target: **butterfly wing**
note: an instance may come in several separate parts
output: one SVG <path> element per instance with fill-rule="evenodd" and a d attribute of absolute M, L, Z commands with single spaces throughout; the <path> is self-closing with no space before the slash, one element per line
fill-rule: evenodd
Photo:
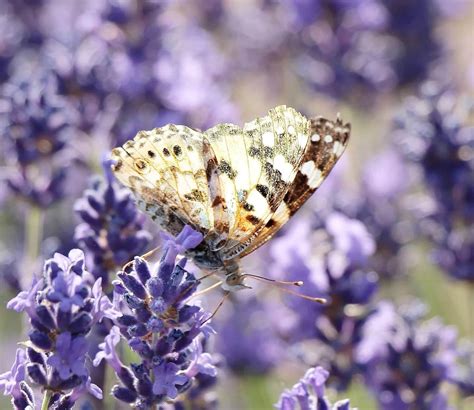
<path fill-rule="evenodd" d="M 268 194 L 270 212 L 261 221 L 254 230 L 250 231 L 247 239 L 232 247 L 225 249 L 223 259 L 231 259 L 237 256 L 242 257 L 249 254 L 270 239 L 306 201 L 322 183 L 346 148 L 350 133 L 350 124 L 344 124 L 339 117 L 335 122 L 320 117 L 309 121 L 307 131 L 306 146 L 302 152 L 291 160 L 294 170 L 289 174 L 292 178 L 290 183 L 286 185 L 286 189 L 276 189 L 274 184 L 269 184 L 269 189 L 273 190 L 272 195 Z M 293 145 L 297 145 L 295 139 L 290 136 Z"/>
<path fill-rule="evenodd" d="M 136 196 L 138 205 L 147 213 L 164 229 L 175 235 L 179 233 L 184 225 L 188 224 L 205 233 L 213 229 L 214 225 L 213 215 L 211 211 L 211 199 L 206 168 L 209 161 L 201 133 L 187 127 L 170 124 L 164 127 L 148 131 L 140 131 L 134 139 L 127 142 L 121 148 L 115 148 L 112 152 L 112 157 L 115 162 L 113 169 L 118 179 L 132 190 Z"/>
<path fill-rule="evenodd" d="M 228 251 L 240 248 L 262 227 L 275 211 L 278 206 L 279 198 L 283 196 L 296 173 L 296 167 L 305 149 L 308 138 L 309 121 L 293 109 L 281 106 L 271 110 L 269 114 L 246 124 L 243 129 L 232 124 L 220 124 L 206 131 L 204 137 L 210 144 L 218 162 L 219 180 L 223 195 L 218 201 L 225 203 L 226 215 L 226 235 L 218 242 L 210 243 L 210 249 L 226 255 Z M 218 220 L 220 216 L 216 215 L 214 219 Z"/>

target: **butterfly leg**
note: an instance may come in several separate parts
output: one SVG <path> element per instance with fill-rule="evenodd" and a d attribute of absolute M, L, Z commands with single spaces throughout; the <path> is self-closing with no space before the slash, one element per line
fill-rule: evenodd
<path fill-rule="evenodd" d="M 140 255 L 140 258 L 145 259 L 149 258 L 150 257 L 155 253 L 161 249 L 161 245 L 154 248 L 142 255 Z M 122 267 L 122 271 L 124 271 L 128 268 L 131 267 L 134 261 L 134 259 L 133 259 L 129 261 Z"/>
<path fill-rule="evenodd" d="M 223 296 L 211 315 L 201 323 L 201 327 L 203 325 L 212 319 L 217 313 L 224 303 L 226 299 L 227 299 L 231 292 L 229 291 L 225 291 Z"/>

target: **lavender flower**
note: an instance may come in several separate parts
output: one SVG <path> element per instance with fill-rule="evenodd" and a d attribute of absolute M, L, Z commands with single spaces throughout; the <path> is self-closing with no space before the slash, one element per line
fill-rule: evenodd
<path fill-rule="evenodd" d="M 318 91 L 339 98 L 351 97 L 359 104 L 368 102 L 367 92 L 387 91 L 396 83 L 396 77 L 392 65 L 393 56 L 391 51 L 392 39 L 383 32 L 387 22 L 387 12 L 382 3 L 376 0 L 350 1 L 323 1 L 285 1 L 284 4 L 288 10 L 285 15 L 292 16 L 291 28 L 295 35 L 293 48 L 299 52 L 296 58 L 296 68 L 300 75 Z"/>
<path fill-rule="evenodd" d="M 366 382 L 374 394 L 383 409 L 416 409 L 448 408 L 447 399 L 441 389 L 441 383 L 450 381 L 455 367 L 457 355 L 456 332 L 452 327 L 444 326 L 437 318 L 426 321 L 422 321 L 424 314 L 424 309 L 418 305 L 411 305 L 399 315 L 391 305 L 386 305 L 381 307 L 380 313 L 372 316 L 368 321 L 364 330 L 364 340 L 359 347 L 358 358 L 364 365 Z"/>
<path fill-rule="evenodd" d="M 447 223 L 452 224 L 458 220 L 468 222 L 473 220 L 474 212 L 473 202 L 474 194 L 474 159 L 470 153 L 474 145 L 474 127 L 469 122 L 468 116 L 472 108 L 467 100 L 457 93 L 453 88 L 432 80 L 426 82 L 420 87 L 418 95 L 407 99 L 404 110 L 395 121 L 395 127 L 394 138 L 399 140 L 400 147 L 407 159 L 420 166 L 424 180 L 430 192 L 436 200 L 440 214 L 448 219 Z"/>
<path fill-rule="evenodd" d="M 474 216 L 474 160 L 472 153 L 474 145 L 474 128 L 467 119 L 472 107 L 450 87 L 434 81 L 428 81 L 421 86 L 419 95 L 407 100 L 404 111 L 397 120 L 395 126 L 395 138 L 399 140 L 401 148 L 405 155 L 422 172 L 423 180 L 435 204 L 434 209 L 427 218 L 431 223 L 420 224 L 421 228 L 430 227 L 428 233 L 435 245 L 434 257 L 441 267 L 454 278 L 471 281 L 474 263 L 471 250 L 473 241 L 472 224 Z"/>
<path fill-rule="evenodd" d="M 278 336 L 275 324 L 271 324 L 275 309 L 269 302 L 263 303 L 256 297 L 244 298 L 236 297 L 233 301 L 233 307 L 226 314 L 222 313 L 217 326 L 217 339 L 216 348 L 222 355 L 228 368 L 238 374 L 264 374 L 272 370 L 284 357 L 284 344 Z"/>
<path fill-rule="evenodd" d="M 411 215 L 405 205 L 405 199 L 403 195 L 407 190 L 410 176 L 401 157 L 392 146 L 374 156 L 367 164 L 364 169 L 362 183 L 360 189 L 357 193 L 348 193 L 337 197 L 334 208 L 341 210 L 346 214 L 363 222 L 369 232 L 374 237 L 376 248 L 371 258 L 370 265 L 379 275 L 383 279 L 388 279 L 404 274 L 407 261 L 403 256 L 403 251 L 408 243 L 413 240 L 417 233 L 416 226 L 410 219 Z"/>
<path fill-rule="evenodd" d="M 71 158 L 65 150 L 67 140 L 73 139 L 74 133 L 75 111 L 71 105 L 66 99 L 59 95 L 57 82 L 51 73 L 32 74 L 20 75 L 18 79 L 14 79 L 2 87 L 0 98 L 5 109 L 0 118 L 0 130 L 7 138 L 7 150 L 6 161 L 11 165 L 7 181 L 9 187 L 13 192 L 29 202 L 41 207 L 47 207 L 61 199 L 64 195 L 64 187 L 67 169 L 71 164 Z"/>
<path fill-rule="evenodd" d="M 419 80 L 425 79 L 433 62 L 440 58 L 443 53 L 442 47 L 438 38 L 436 37 L 435 30 L 443 16 L 436 0 L 423 0 L 415 2 L 408 0 L 384 1 L 388 16 L 387 32 L 397 40 L 393 47 L 397 50 L 394 65 L 396 70 L 398 81 L 401 85 Z"/>
<path fill-rule="evenodd" d="M 320 366 L 315 368 L 310 368 L 305 374 L 301 380 L 290 389 L 284 390 L 280 397 L 278 402 L 274 407 L 280 410 L 292 410 L 319 409 L 346 410 L 350 410 L 350 403 L 348 399 L 338 401 L 332 405 L 325 396 L 325 384 L 329 376 L 329 372 Z"/>
<path fill-rule="evenodd" d="M 15 409 L 24 410 L 28 408 L 35 408 L 34 397 L 30 387 L 26 383 L 25 379 L 26 375 L 26 369 L 27 359 L 25 351 L 22 349 L 17 349 L 15 361 L 10 371 L 0 374 L 0 387 L 4 387 L 4 395 L 12 396 L 12 404 Z"/>
<path fill-rule="evenodd" d="M 8 303 L 7 307 L 27 314 L 31 324 L 25 369 L 29 378 L 48 392 L 53 392 L 51 401 L 66 406 L 61 408 L 71 408 L 79 396 L 78 391 L 88 390 L 98 398 L 102 398 L 100 389 L 90 383 L 87 361 L 88 342 L 86 338 L 93 325 L 100 321 L 105 316 L 114 317 L 111 301 L 101 291 L 101 279 L 94 280 L 92 274 L 85 270 L 83 252 L 76 249 L 69 252 L 68 257 L 56 254 L 44 264 L 43 278 L 35 282 L 30 290 L 21 292 Z"/>
<path fill-rule="evenodd" d="M 138 408 L 148 408 L 168 400 L 173 400 L 191 387 L 197 374 L 215 375 L 214 367 L 208 355 L 199 352 L 196 344 L 200 335 L 207 335 L 213 330 L 207 325 L 203 324 L 207 315 L 200 307 L 186 303 L 199 284 L 193 275 L 183 270 L 187 259 L 182 259 L 176 264 L 177 249 L 185 251 L 199 244 L 203 236 L 186 226 L 180 235 L 172 242 L 170 236 L 164 248 L 164 253 L 156 274 L 152 273 L 151 268 L 143 258 L 136 257 L 132 269 L 126 272 L 122 271 L 118 273 L 119 280 L 114 281 L 117 302 L 122 306 L 120 315 L 116 321 L 122 337 L 140 358 L 140 362 L 125 367 L 113 349 L 120 339 L 118 330 L 114 328 L 101 346 L 101 350 L 94 361 L 96 365 L 104 358 L 113 368 L 122 385 L 113 386 L 112 393 L 118 400 L 129 403 Z"/>
<path fill-rule="evenodd" d="M 441 268 L 453 278 L 469 282 L 472 286 L 474 282 L 474 226 L 470 226 L 457 228 L 448 233 L 444 231 L 440 238 L 436 241 L 436 245 L 433 251 L 433 259 Z"/>
<path fill-rule="evenodd" d="M 370 302 L 377 288 L 377 275 L 368 268 L 369 259 L 375 248 L 374 241 L 361 222 L 351 219 L 339 213 L 332 213 L 324 219 L 323 223 L 308 224 L 307 220 L 295 221 L 282 237 L 274 239 L 270 249 L 273 260 L 270 271 L 280 276 L 284 274 L 292 280 L 303 280 L 305 284 L 302 289 L 307 294 L 316 294 L 327 298 L 328 304 L 323 306 L 292 296 L 288 297 L 289 323 L 294 323 L 282 330 L 285 337 L 293 341 L 306 341 L 294 349 L 306 361 L 322 363 L 331 369 L 331 384 L 339 390 L 345 389 L 358 369 L 353 357 L 354 351 L 361 338 L 361 328 L 371 311 Z M 309 341 L 315 344 L 310 357 L 305 353 Z M 318 352 L 318 357 L 314 358 L 314 352 Z"/>
<path fill-rule="evenodd" d="M 79 245 L 86 253 L 91 260 L 87 262 L 96 278 L 102 278 L 105 287 L 109 282 L 109 275 L 116 272 L 123 265 L 145 251 L 151 240 L 151 235 L 143 229 L 144 223 L 144 216 L 138 212 L 132 195 L 129 190 L 119 186 L 113 179 L 109 165 L 106 161 L 104 168 L 107 176 L 106 180 L 95 179 L 92 183 L 91 188 L 85 191 L 84 196 L 75 202 L 75 210 L 83 222 L 76 227 L 75 238 Z"/>

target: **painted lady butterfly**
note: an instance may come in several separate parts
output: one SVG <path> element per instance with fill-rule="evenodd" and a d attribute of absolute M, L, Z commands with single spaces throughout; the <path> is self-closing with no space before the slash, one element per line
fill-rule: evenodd
<path fill-rule="evenodd" d="M 239 269 L 239 259 L 249 254 L 270 239 L 303 204 L 325 179 L 347 146 L 351 128 L 339 118 L 334 122 L 321 117 L 309 120 L 292 108 L 280 106 L 269 111 L 268 115 L 245 124 L 243 128 L 233 124 L 219 124 L 203 132 L 184 126 L 171 124 L 149 131 L 140 131 L 134 138 L 112 152 L 114 162 L 113 169 L 118 179 L 135 193 L 138 205 L 142 209 L 165 230 L 176 236 L 187 223 L 204 235 L 204 242 L 189 253 L 196 265 L 208 272 L 224 275 L 224 287 L 228 290 L 242 289 L 245 275 Z"/>

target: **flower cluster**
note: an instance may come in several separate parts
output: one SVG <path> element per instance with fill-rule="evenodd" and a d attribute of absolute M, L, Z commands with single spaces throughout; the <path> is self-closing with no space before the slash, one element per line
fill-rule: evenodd
<path fill-rule="evenodd" d="M 23 410 L 30 408 L 35 408 L 35 402 L 33 392 L 26 382 L 26 369 L 27 359 L 25 351 L 21 348 L 16 350 L 15 360 L 10 371 L 0 374 L 0 386 L 4 388 L 4 395 L 8 395 L 11 396 L 11 401 L 14 409 Z"/>
<path fill-rule="evenodd" d="M 397 119 L 395 125 L 395 137 L 406 157 L 421 171 L 426 187 L 434 202 L 434 209 L 429 216 L 431 220 L 429 234 L 436 245 L 435 259 L 448 274 L 458 279 L 473 280 L 474 264 L 472 249 L 474 245 L 474 233 L 473 229 L 474 209 L 474 158 L 472 154 L 474 147 L 474 126 L 469 123 L 469 114 L 472 110 L 472 106 L 448 85 L 432 80 L 422 85 L 417 96 L 407 100 L 404 111 Z"/>
<path fill-rule="evenodd" d="M 26 360 L 23 353 L 18 353 L 17 360 L 23 363 L 28 378 L 50 394 L 50 403 L 54 403 L 64 409 L 71 408 L 80 395 L 88 391 L 96 397 L 102 398 L 102 391 L 91 383 L 87 366 L 88 354 L 88 345 L 87 336 L 93 326 L 106 316 L 114 317 L 111 301 L 102 292 L 100 279 L 94 280 L 93 276 L 85 269 L 83 252 L 76 249 L 70 252 L 68 257 L 58 254 L 44 264 L 43 277 L 35 282 L 29 291 L 23 291 L 8 303 L 7 307 L 27 314 L 30 321 L 29 341 L 26 345 Z"/>
<path fill-rule="evenodd" d="M 276 327 L 272 323 L 272 317 L 275 317 L 275 307 L 267 301 L 264 303 L 254 296 L 246 298 L 236 296 L 232 301 L 232 306 L 228 306 L 228 312 L 221 312 L 216 329 L 219 335 L 217 339 L 216 348 L 222 355 L 228 368 L 236 374 L 262 374 L 270 372 L 284 357 L 284 346 L 276 331 Z"/>
<path fill-rule="evenodd" d="M 275 407 L 280 410 L 316 409 L 351 410 L 349 399 L 340 400 L 332 405 L 325 396 L 325 384 L 329 376 L 329 372 L 322 367 L 315 368 L 310 368 L 305 374 L 303 378 L 290 389 L 286 389 L 281 395 L 279 400 Z"/>
<path fill-rule="evenodd" d="M 452 225 L 459 219 L 466 221 L 472 221 L 474 217 L 474 158 L 471 153 L 474 146 L 474 127 L 469 122 L 469 115 L 472 110 L 468 101 L 461 96 L 451 87 L 434 80 L 426 81 L 420 88 L 418 95 L 407 99 L 404 110 L 396 119 L 395 124 L 394 139 L 399 140 L 399 144 L 407 159 L 420 166 L 427 187 L 437 202 L 438 212 L 448 219 L 446 222 Z"/>
<path fill-rule="evenodd" d="M 411 215 L 404 206 L 403 195 L 408 187 L 409 174 L 401 157 L 392 146 L 373 157 L 364 168 L 360 191 L 356 193 L 348 193 L 339 196 L 334 207 L 341 210 L 346 214 L 363 222 L 369 232 L 375 240 L 376 248 L 371 258 L 370 264 L 382 279 L 390 279 L 405 273 L 406 265 L 402 252 L 407 244 L 414 239 L 416 232 L 409 219 Z"/>
<path fill-rule="evenodd" d="M 270 250 L 274 260 L 270 268 L 273 273 L 280 272 L 280 277 L 284 274 L 292 280 L 303 280 L 306 284 L 302 287 L 306 294 L 322 296 L 328 300 L 327 304 L 322 306 L 290 295 L 287 302 L 293 325 L 283 330 L 286 337 L 293 341 L 311 341 L 317 345 L 311 351 L 318 351 L 319 358 L 306 359 L 304 345 L 301 354 L 305 360 L 325 365 L 331 372 L 331 383 L 338 389 L 345 389 L 350 382 L 354 373 L 358 370 L 353 357 L 353 352 L 361 337 L 361 328 L 370 313 L 370 302 L 377 288 L 377 275 L 368 268 L 369 257 L 373 254 L 375 247 L 374 241 L 361 222 L 347 217 L 343 214 L 334 212 L 325 218 L 324 223 L 316 222 L 313 227 L 305 221 L 295 221 L 283 236 L 274 240 Z"/>
<path fill-rule="evenodd" d="M 71 163 L 71 156 L 66 150 L 68 141 L 75 136 L 75 129 L 74 125 L 76 118 L 75 111 L 72 105 L 63 97 L 59 93 L 57 81 L 51 73 L 44 73 L 38 74 L 24 73 L 2 86 L 0 97 L 4 111 L 0 115 L 0 130 L 6 138 L 6 150 L 5 161 L 10 165 L 7 180 L 9 188 L 16 194 L 35 205 L 41 207 L 47 207 L 61 199 L 64 195 L 64 188 L 67 170 Z"/>
<path fill-rule="evenodd" d="M 132 269 L 118 273 L 119 280 L 114 281 L 117 302 L 121 307 L 121 312 L 112 331 L 101 346 L 101 350 L 96 357 L 94 364 L 98 365 L 103 358 L 114 370 L 121 383 L 113 387 L 112 393 L 117 399 L 139 408 L 147 409 L 165 401 L 177 399 L 179 394 L 193 387 L 193 381 L 197 375 L 215 377 L 216 372 L 211 355 L 202 352 L 200 335 L 207 337 L 212 330 L 206 323 L 207 314 L 198 306 L 187 303 L 199 284 L 195 277 L 184 269 L 186 258 L 176 263 L 177 252 L 193 248 L 202 241 L 203 236 L 187 226 L 175 240 L 167 239 L 157 273 L 153 273 L 150 265 L 143 259 L 136 257 Z M 139 356 L 140 362 L 125 366 L 114 349 L 122 337 L 126 341 L 130 349 Z"/>
<path fill-rule="evenodd" d="M 436 318 L 426 321 L 422 320 L 425 313 L 423 305 L 411 304 L 405 310 L 400 308 L 398 314 L 394 306 L 383 301 L 377 313 L 370 318 L 366 324 L 364 331 L 364 340 L 359 347 L 359 359 L 364 365 L 364 372 L 367 384 L 376 397 L 381 407 L 385 409 L 439 408 L 443 409 L 447 408 L 447 396 L 441 391 L 442 382 L 451 382 L 456 363 L 458 353 L 456 343 L 457 334 L 454 328 L 445 326 Z"/>
<path fill-rule="evenodd" d="M 129 190 L 120 186 L 114 180 L 107 162 L 104 164 L 107 180 L 95 179 L 92 183 L 90 189 L 85 191 L 83 197 L 76 201 L 75 210 L 82 221 L 75 229 L 75 238 L 79 245 L 90 259 L 88 265 L 96 278 L 102 278 L 104 286 L 109 285 L 109 275 L 116 272 L 123 265 L 145 251 L 151 240 L 150 234 L 143 229 L 144 221 L 144 215 L 138 213 L 133 197 Z"/>
<path fill-rule="evenodd" d="M 299 52 L 296 61 L 296 71 L 318 91 L 340 98 L 352 97 L 357 102 L 367 102 L 367 98 L 361 97 L 368 91 L 383 91 L 392 87 L 396 81 L 396 74 L 392 68 L 393 54 L 391 48 L 394 40 L 384 33 L 387 22 L 387 11 L 379 0 L 365 0 L 356 2 L 334 1 L 305 1 L 284 1 L 289 10 L 286 14 L 293 16 L 291 27 L 295 34 L 294 47 Z"/>

